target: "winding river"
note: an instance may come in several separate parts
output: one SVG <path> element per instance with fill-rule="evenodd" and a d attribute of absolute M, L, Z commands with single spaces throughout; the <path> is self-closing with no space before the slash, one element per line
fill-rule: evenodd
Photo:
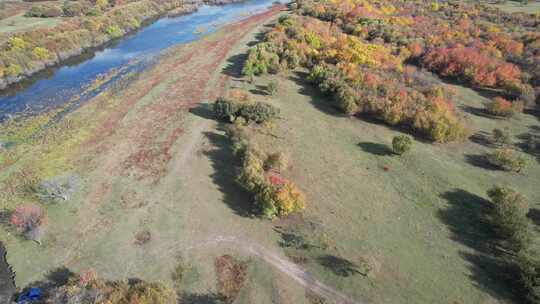
<path fill-rule="evenodd" d="M 67 104 L 79 104 L 103 90 L 127 73 L 136 72 L 151 64 L 161 51 L 172 46 L 190 42 L 196 40 L 200 35 L 214 31 L 227 23 L 240 19 L 260 11 L 272 5 L 273 0 L 251 0 L 246 2 L 229 4 L 220 6 L 202 6 L 195 12 L 191 14 L 177 17 L 165 17 L 140 30 L 111 43 L 98 50 L 93 50 L 65 62 L 60 66 L 54 67 L 37 74 L 33 78 L 14 85 L 5 90 L 0 92 L 0 121 L 15 115 L 31 115 L 43 112 Z"/>

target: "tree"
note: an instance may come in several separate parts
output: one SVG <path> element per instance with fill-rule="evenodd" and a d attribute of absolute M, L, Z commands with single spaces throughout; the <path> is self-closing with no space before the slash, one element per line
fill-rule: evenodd
<path fill-rule="evenodd" d="M 403 135 L 398 135 L 393 138 L 392 143 L 392 148 L 394 153 L 400 155 L 401 155 L 410 150 L 412 145 L 412 141 L 410 137 Z"/>
<path fill-rule="evenodd" d="M 529 224 L 527 214 L 529 210 L 529 206 L 525 197 L 509 187 L 497 186 L 493 186 L 487 193 L 492 202 L 494 208 L 493 209 L 492 220 L 495 226 L 498 227 L 502 238 L 507 247 L 514 252 L 518 252 L 525 247 L 529 238 Z"/>

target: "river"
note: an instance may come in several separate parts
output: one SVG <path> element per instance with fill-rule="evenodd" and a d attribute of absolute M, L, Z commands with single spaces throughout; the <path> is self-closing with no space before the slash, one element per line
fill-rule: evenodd
<path fill-rule="evenodd" d="M 11 116 L 26 115 L 32 115 L 68 104 L 76 106 L 106 88 L 127 73 L 136 72 L 148 66 L 165 49 L 175 45 L 187 43 L 198 39 L 201 35 L 214 31 L 226 24 L 263 10 L 273 4 L 271 0 L 253 0 L 245 2 L 229 4 L 220 6 L 202 6 L 195 12 L 191 14 L 177 17 L 165 17 L 135 32 L 109 44 L 100 49 L 89 51 L 78 57 L 68 60 L 57 67 L 50 68 L 21 83 L 12 85 L 7 89 L 0 92 L 0 122 Z"/>

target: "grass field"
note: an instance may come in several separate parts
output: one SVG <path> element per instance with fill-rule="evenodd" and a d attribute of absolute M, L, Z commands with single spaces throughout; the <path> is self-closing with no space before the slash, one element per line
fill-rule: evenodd
<path fill-rule="evenodd" d="M 524 132 L 539 132 L 539 119 L 529 114 L 521 114 L 509 120 L 500 120 L 480 115 L 482 104 L 489 100 L 473 90 L 456 86 L 456 101 L 475 137 L 462 143 L 439 145 L 416 139 L 410 153 L 399 157 L 392 154 L 389 147 L 393 136 L 402 132 L 371 121 L 345 116 L 328 106 L 328 101 L 304 80 L 306 75 L 300 71 L 256 78 L 253 85 L 238 76 L 248 46 L 263 28 L 261 24 L 273 19 L 279 12 L 275 10 L 251 17 L 185 46 L 169 50 L 156 66 L 138 75 L 132 75 L 112 89 L 102 93 L 77 110 L 64 117 L 58 127 L 40 131 L 39 125 L 48 125 L 49 115 L 30 119 L 22 128 L 14 126 L 16 160 L 0 172 L 2 208 L 11 208 L 23 200 L 32 201 L 33 197 L 5 195 L 12 173 L 31 167 L 40 179 L 69 173 L 80 177 L 79 190 L 69 202 L 46 206 L 49 216 L 48 231 L 42 245 L 23 240 L 3 228 L 0 237 L 8 249 L 8 260 L 16 272 L 19 287 L 42 279 L 52 270 L 62 266 L 78 272 L 91 268 L 101 276 L 110 279 L 139 278 L 172 284 L 171 274 L 180 259 L 188 266 L 182 289 L 189 303 L 212 303 L 216 277 L 212 261 L 217 256 L 230 253 L 248 261 L 248 280 L 235 303 L 346 303 L 337 297 L 343 294 L 361 303 L 509 303 L 515 301 L 483 241 L 491 235 L 485 219 L 486 190 L 495 184 L 508 184 L 527 196 L 534 212 L 539 212 L 540 167 L 537 160 L 523 173 L 508 173 L 487 167 L 478 159 L 493 148 L 484 139 L 493 128 L 509 127 L 515 141 Z M 221 125 L 214 121 L 209 103 L 231 86 L 249 90 L 254 99 L 271 103 L 281 109 L 280 119 L 269 126 L 255 129 L 253 140 L 265 150 L 285 152 L 292 165 L 285 174 L 306 193 L 307 205 L 304 214 L 273 221 L 252 217 L 248 211 L 253 199 L 235 183 L 235 161 Z M 279 88 L 276 96 L 265 95 L 265 85 L 276 79 Z M 150 232 L 151 240 L 143 245 L 134 244 L 139 232 Z M 319 282 L 330 289 L 319 288 Z"/>
<path fill-rule="evenodd" d="M 305 250 L 287 249 L 291 257 L 304 257 L 305 266 L 329 284 L 358 299 L 366 299 L 371 303 L 490 303 L 496 299 L 513 299 L 509 289 L 500 279 L 497 266 L 489 256 L 482 242 L 489 234 L 489 227 L 485 220 L 486 191 L 494 184 L 509 184 L 528 197 L 534 210 L 538 210 L 540 167 L 534 159 L 531 168 L 524 174 L 514 174 L 482 167 L 476 160 L 490 149 L 478 140 L 440 146 L 416 140 L 411 154 L 398 157 L 391 153 L 391 138 L 401 133 L 376 123 L 343 116 L 335 110 L 304 81 L 305 73 L 278 76 L 279 93 L 274 97 L 259 95 L 259 99 L 276 104 L 282 111 L 281 119 L 273 128 L 256 136 L 256 142 L 270 151 L 279 150 L 286 151 L 294 164 L 290 176 L 307 194 L 308 205 L 303 219 L 295 219 L 284 224 L 290 230 L 310 240 L 324 234 L 333 246 L 328 250 Z M 538 121 L 533 115 L 522 115 L 508 121 L 467 114 L 468 126 L 478 134 L 488 133 L 494 128 L 509 127 L 514 136 L 537 129 Z M 472 90 L 456 86 L 458 105 L 470 112 L 472 108 L 482 109 L 482 103 L 489 101 Z M 258 94 L 270 78 L 262 78 L 253 86 L 243 83 L 238 85 Z M 311 231 L 314 222 L 320 230 Z M 373 270 L 366 273 L 366 267 Z"/>
<path fill-rule="evenodd" d="M 523 5 L 516 1 L 509 1 L 505 4 L 492 4 L 492 6 L 497 8 L 505 12 L 512 13 L 520 12 L 521 13 L 536 13 L 540 12 L 540 2 L 536 1 L 530 1 L 530 3 L 526 5 Z"/>

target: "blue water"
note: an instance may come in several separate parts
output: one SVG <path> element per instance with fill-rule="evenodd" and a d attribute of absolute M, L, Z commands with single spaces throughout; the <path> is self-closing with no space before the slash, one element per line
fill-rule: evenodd
<path fill-rule="evenodd" d="M 212 32 L 229 22 L 246 17 L 246 14 L 252 14 L 268 8 L 273 0 L 252 0 L 242 3 L 238 3 L 221 6 L 201 6 L 198 11 L 188 15 L 169 18 L 163 18 L 93 54 L 87 60 L 48 71 L 47 75 L 23 84 L 22 88 L 7 90 L 0 92 L 0 121 L 13 115 L 28 114 L 35 114 L 73 102 L 80 103 L 99 92 L 119 78 L 129 72 L 137 71 L 146 66 L 163 50 L 172 46 L 193 41 L 200 37 L 196 30 L 205 29 L 204 33 Z M 111 80 L 103 82 L 100 87 L 84 90 L 100 76 L 117 71 Z"/>

